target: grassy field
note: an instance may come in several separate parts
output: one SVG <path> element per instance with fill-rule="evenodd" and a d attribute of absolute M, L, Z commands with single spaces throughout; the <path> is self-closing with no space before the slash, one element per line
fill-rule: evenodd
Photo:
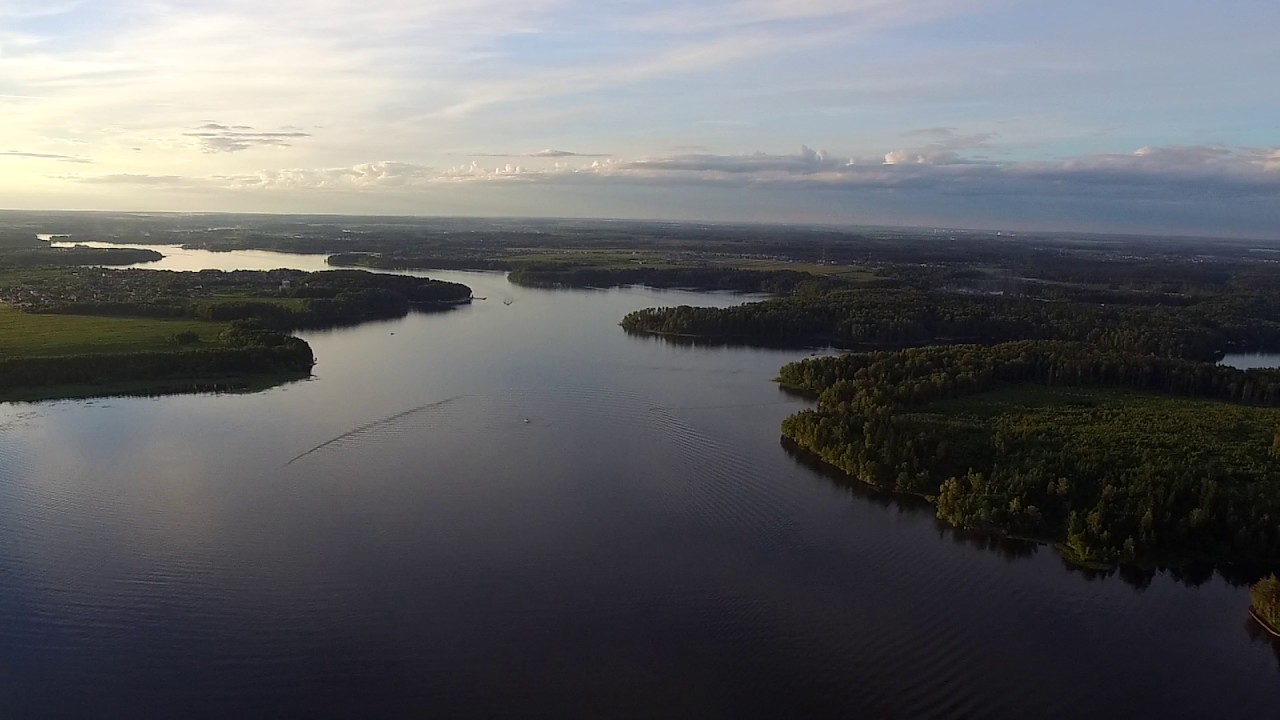
<path fill-rule="evenodd" d="M 761 271 L 774 271 L 789 270 L 808 273 L 820 276 L 838 277 L 851 282 L 861 282 L 874 280 L 879 277 L 872 272 L 855 266 L 754 259 L 744 258 L 736 259 L 715 260 L 715 264 L 720 264 L 737 269 Z"/>
<path fill-rule="evenodd" d="M 214 343 L 227 324 L 183 319 L 162 319 L 39 314 L 24 313 L 10 306 L 0 304 L 0 355 L 19 357 L 129 352 L 170 349 L 178 347 L 172 339 L 175 334 L 186 331 L 195 332 L 203 343 Z"/>

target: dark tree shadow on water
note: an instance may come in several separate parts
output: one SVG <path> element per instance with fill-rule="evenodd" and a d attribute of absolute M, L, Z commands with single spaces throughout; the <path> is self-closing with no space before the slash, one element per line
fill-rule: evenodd
<path fill-rule="evenodd" d="M 815 473 L 860 502 L 872 504 L 885 509 L 892 509 L 900 514 L 930 519 L 939 538 L 947 538 L 957 544 L 999 554 L 1009 562 L 1028 559 L 1036 555 L 1042 544 L 1033 541 L 1011 538 L 997 533 L 974 531 L 957 528 L 937 518 L 933 504 L 920 496 L 883 490 L 854 479 L 839 469 L 823 461 L 815 455 L 797 447 L 784 438 L 781 443 L 790 458 L 797 464 Z"/>
<path fill-rule="evenodd" d="M 1009 563 L 1034 558 L 1047 543 L 1008 537 L 996 532 L 979 532 L 957 528 L 937 518 L 934 505 L 922 497 L 884 490 L 854 479 L 838 468 L 783 438 L 781 444 L 787 454 L 794 462 L 826 480 L 858 501 L 896 510 L 899 514 L 928 516 L 933 519 L 939 537 L 946 537 L 958 544 L 999 554 Z M 1157 575 L 1163 574 L 1185 587 L 1198 588 L 1219 576 L 1232 587 L 1245 587 L 1279 568 L 1272 564 L 1223 563 L 1204 559 L 1185 560 L 1177 562 L 1139 564 L 1124 564 L 1113 566 L 1086 566 L 1071 562 L 1063 553 L 1057 553 L 1065 570 L 1089 580 L 1103 580 L 1116 577 L 1139 593 L 1149 587 Z"/>
<path fill-rule="evenodd" d="M 1251 617 L 1246 617 L 1245 622 L 1244 629 L 1251 643 L 1265 645 L 1269 647 L 1277 663 L 1277 670 L 1280 671 L 1280 639 L 1265 629 L 1255 620 Z"/>

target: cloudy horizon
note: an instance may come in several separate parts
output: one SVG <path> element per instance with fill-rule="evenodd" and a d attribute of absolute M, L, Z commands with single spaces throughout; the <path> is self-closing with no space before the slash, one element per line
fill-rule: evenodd
<path fill-rule="evenodd" d="M 1237 0 L 1207 6 L 1196 2 L 1073 3 L 1068 7 L 1012 0 L 807 0 L 742 0 L 587 3 L 580 0 L 448 0 L 106 1 L 0 0 L 0 191 L 6 208 L 432 215 L 547 216 L 869 225 L 942 226 L 1280 238 L 1280 47 L 1270 35 L 1280 22 L 1280 6 Z"/>

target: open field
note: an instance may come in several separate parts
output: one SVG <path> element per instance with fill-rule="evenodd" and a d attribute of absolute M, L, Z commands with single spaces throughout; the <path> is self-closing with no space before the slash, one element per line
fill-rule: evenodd
<path fill-rule="evenodd" d="M 799 262 L 745 258 L 735 259 L 714 260 L 715 264 L 742 270 L 765 271 L 774 271 L 789 270 L 821 276 L 836 277 L 851 283 L 876 280 L 878 276 L 873 272 L 861 267 L 845 265 Z"/>
<path fill-rule="evenodd" d="M 91 316 L 24 313 L 8 305 L 0 304 L 0 356 L 21 357 L 112 353 L 172 349 L 177 348 L 172 336 L 178 333 L 189 331 L 196 333 L 202 343 L 215 344 L 220 333 L 228 326 L 224 323 L 199 321 L 191 319 L 165 319 Z"/>

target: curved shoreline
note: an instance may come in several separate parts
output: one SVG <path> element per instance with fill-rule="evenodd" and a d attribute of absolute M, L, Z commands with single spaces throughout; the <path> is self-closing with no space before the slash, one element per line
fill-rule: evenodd
<path fill-rule="evenodd" d="M 1280 640 L 1280 629 L 1278 629 L 1266 620 L 1259 614 L 1254 606 L 1250 605 L 1248 609 L 1249 614 L 1258 624 L 1275 638 Z"/>

